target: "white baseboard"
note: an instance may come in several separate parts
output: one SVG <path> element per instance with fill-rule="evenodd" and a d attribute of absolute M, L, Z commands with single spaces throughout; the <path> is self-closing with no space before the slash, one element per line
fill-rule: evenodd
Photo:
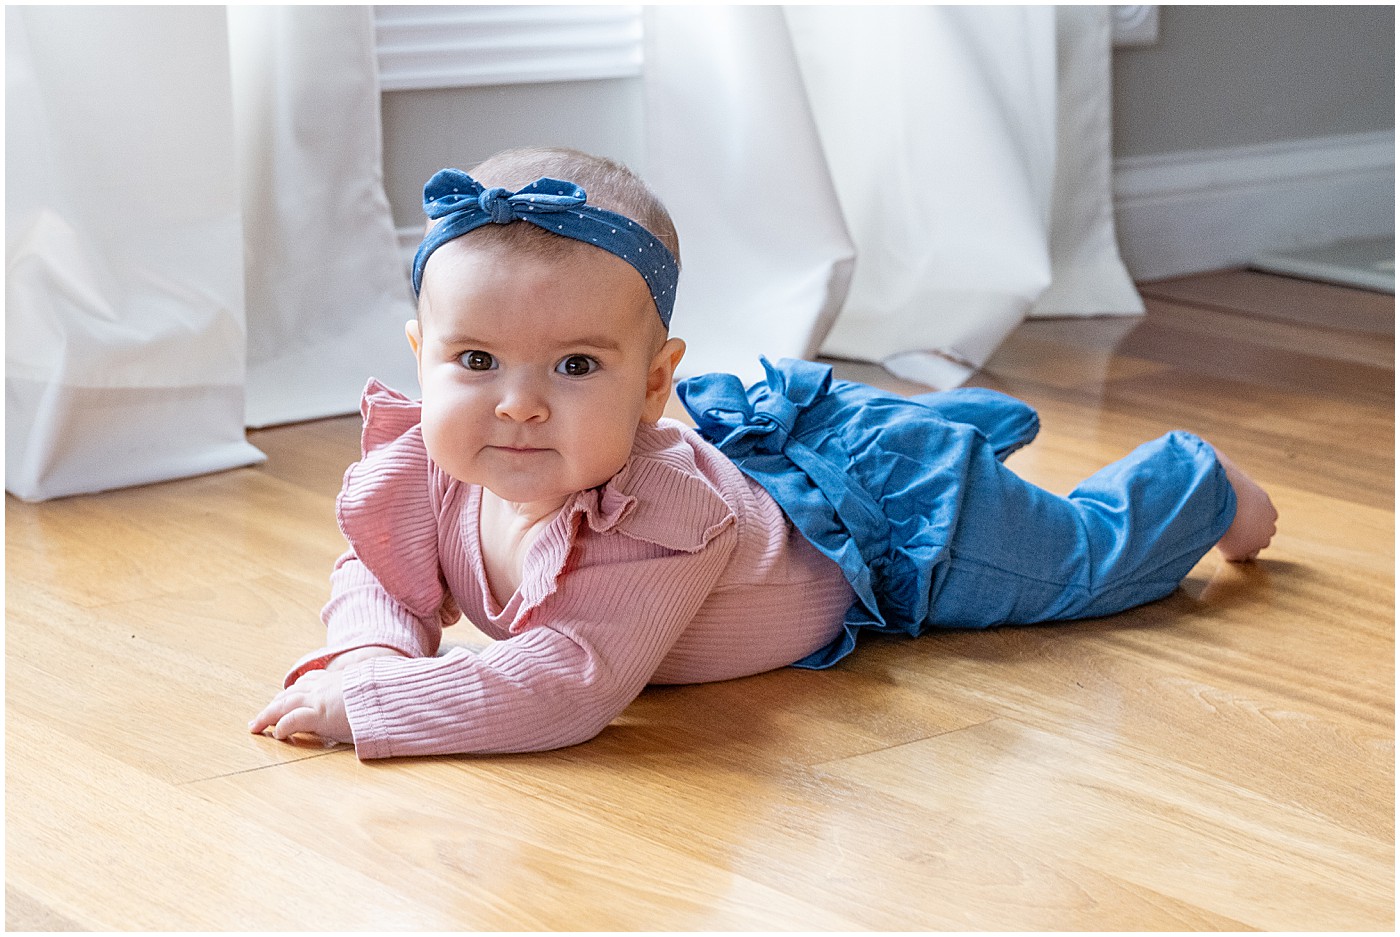
<path fill-rule="evenodd" d="M 1394 132 L 1386 131 L 1225 149 L 1125 158 L 1115 161 L 1113 184 L 1117 233 L 1124 262 L 1135 280 L 1150 280 L 1242 265 L 1261 252 L 1304 248 L 1350 239 L 1392 235 L 1395 229 Z"/>

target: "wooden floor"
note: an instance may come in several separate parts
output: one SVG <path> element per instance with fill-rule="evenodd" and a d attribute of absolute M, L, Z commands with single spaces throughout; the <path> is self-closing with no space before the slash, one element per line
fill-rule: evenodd
<path fill-rule="evenodd" d="M 357 456 L 357 419 L 332 420 L 253 433 L 266 465 L 179 482 L 37 505 L 6 502 L 6 919 L 10 929 L 758 929 L 1390 930 L 1394 923 L 1394 313 L 1391 298 L 1239 271 L 1146 286 L 1146 319 L 1028 322 L 973 382 L 1022 396 L 1042 411 L 1042 439 L 1011 459 L 1021 473 L 1057 492 L 1139 442 L 1177 426 L 1201 432 L 1263 481 L 1283 513 L 1275 546 L 1256 565 L 1231 566 L 1208 555 L 1174 596 L 1120 616 L 1063 626 L 943 634 L 918 641 L 872 640 L 832 672 L 786 670 L 726 684 L 649 690 L 594 742 L 551 754 L 359 763 L 350 749 L 296 748 L 245 732 L 293 659 L 317 644 L 330 564 L 342 547 L 331 509 L 344 466 Z M 841 373 L 868 380 L 874 370 L 849 364 Z"/>

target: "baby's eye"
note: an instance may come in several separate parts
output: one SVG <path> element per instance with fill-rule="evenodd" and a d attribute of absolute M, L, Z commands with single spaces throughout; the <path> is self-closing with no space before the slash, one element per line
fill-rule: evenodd
<path fill-rule="evenodd" d="M 598 367 L 598 361 L 586 355 L 570 355 L 561 361 L 556 367 L 556 372 L 571 377 L 581 377 L 593 373 Z"/>
<path fill-rule="evenodd" d="M 471 350 L 459 356 L 460 363 L 467 369 L 474 371 L 487 371 L 496 368 L 496 361 L 491 354 L 477 350 Z"/>

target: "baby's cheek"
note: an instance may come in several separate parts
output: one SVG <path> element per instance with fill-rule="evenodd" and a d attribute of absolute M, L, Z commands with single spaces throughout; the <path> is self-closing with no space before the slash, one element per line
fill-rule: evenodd
<path fill-rule="evenodd" d="M 631 454 L 635 441 L 635 432 L 616 432 L 592 434 L 584 444 L 577 448 L 584 456 L 577 461 L 582 465 L 586 465 L 590 480 L 579 487 L 591 487 L 604 483 L 609 480 L 624 468 Z"/>
<path fill-rule="evenodd" d="M 446 413 L 425 406 L 421 417 L 421 430 L 428 457 L 455 478 L 463 467 L 461 463 L 465 455 L 469 435 L 462 426 L 453 420 L 450 412 Z"/>
<path fill-rule="evenodd" d="M 435 412 L 425 405 L 422 411 L 420 427 L 425 446 L 430 457 L 437 461 L 439 445 L 439 422 L 436 418 Z"/>

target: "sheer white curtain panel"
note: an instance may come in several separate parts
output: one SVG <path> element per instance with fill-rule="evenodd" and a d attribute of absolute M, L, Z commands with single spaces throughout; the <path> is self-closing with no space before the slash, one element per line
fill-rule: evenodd
<path fill-rule="evenodd" d="M 383 184 L 380 103 L 372 15 L 369 7 L 232 5 L 228 10 L 234 108 L 240 165 L 247 286 L 248 352 L 246 424 L 256 427 L 354 412 L 369 374 L 409 394 L 417 389 L 414 362 L 404 335 L 404 324 L 414 313 L 411 290 L 402 262 Z"/>
<path fill-rule="evenodd" d="M 6 8 L 7 83 L 6 490 L 34 500 L 164 480 L 254 463 L 263 456 L 244 439 L 245 421 L 263 425 L 354 411 L 370 374 L 413 391 L 417 384 L 401 326 L 414 312 L 381 184 L 378 95 L 369 7 L 25 7 Z"/>
<path fill-rule="evenodd" d="M 757 355 L 825 354 L 878 362 L 897 375 L 940 388 L 964 382 L 1027 315 L 1139 314 L 1143 307 L 1116 252 L 1109 185 L 1109 21 L 1106 7 L 787 6 L 650 7 L 647 12 L 648 174 L 678 218 L 686 269 L 676 313 L 676 332 L 692 344 L 686 373 L 718 369 L 756 378 Z"/>
<path fill-rule="evenodd" d="M 6 12 L 6 488 L 20 498 L 36 500 L 224 469 L 261 460 L 263 455 L 245 441 L 243 421 L 245 362 L 243 251 L 224 12 L 218 7 L 118 7 L 8 6 Z"/>
<path fill-rule="evenodd" d="M 757 356 L 812 358 L 839 310 L 850 280 L 854 253 L 803 84 L 794 47 L 781 8 L 717 5 L 701 7 L 647 7 L 644 25 L 647 141 L 646 177 L 672 215 L 681 237 L 682 275 L 671 331 L 688 343 L 681 374 L 727 371 L 752 381 L 763 375 Z"/>

